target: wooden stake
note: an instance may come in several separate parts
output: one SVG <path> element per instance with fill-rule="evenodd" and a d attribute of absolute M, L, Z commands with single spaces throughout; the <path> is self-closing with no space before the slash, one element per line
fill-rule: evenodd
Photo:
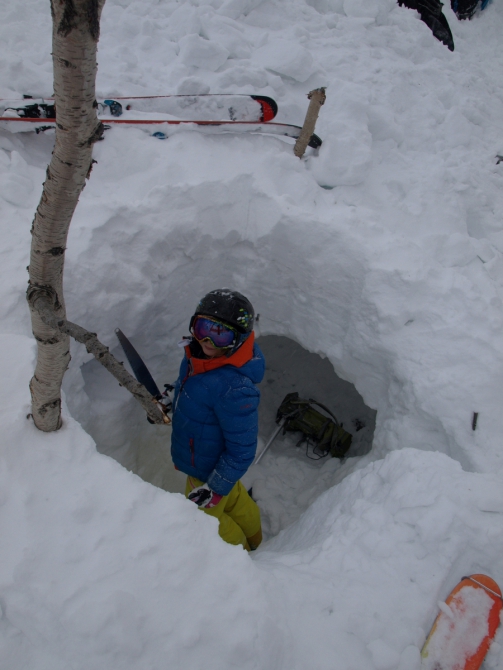
<path fill-rule="evenodd" d="M 319 114 L 320 108 L 324 103 L 326 99 L 325 88 L 313 89 L 307 96 L 310 101 L 301 133 L 294 146 L 294 154 L 301 159 L 304 154 L 310 139 L 314 132 L 317 119 Z"/>

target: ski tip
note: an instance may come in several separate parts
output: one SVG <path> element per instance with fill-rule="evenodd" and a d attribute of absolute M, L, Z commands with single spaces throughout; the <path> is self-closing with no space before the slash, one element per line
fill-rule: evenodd
<path fill-rule="evenodd" d="M 313 134 L 310 139 L 308 146 L 309 146 L 315 149 L 319 148 L 322 144 L 322 141 L 320 137 L 315 134 Z"/>
<path fill-rule="evenodd" d="M 251 95 L 250 97 L 255 100 L 261 105 L 262 111 L 260 122 L 267 122 L 275 118 L 278 111 L 278 106 L 275 100 L 267 96 Z"/>
<path fill-rule="evenodd" d="M 490 577 L 484 574 L 473 574 L 462 577 L 460 584 L 464 581 L 470 582 L 484 589 L 501 600 L 503 600 L 502 592 L 498 584 Z"/>

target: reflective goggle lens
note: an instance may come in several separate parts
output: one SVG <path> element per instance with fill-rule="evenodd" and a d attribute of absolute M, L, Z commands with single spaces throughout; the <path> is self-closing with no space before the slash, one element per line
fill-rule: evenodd
<path fill-rule="evenodd" d="M 204 317 L 197 317 L 193 325 L 193 333 L 195 338 L 199 341 L 207 339 L 217 348 L 226 348 L 231 346 L 235 342 L 236 334 L 233 330 L 223 324 Z"/>

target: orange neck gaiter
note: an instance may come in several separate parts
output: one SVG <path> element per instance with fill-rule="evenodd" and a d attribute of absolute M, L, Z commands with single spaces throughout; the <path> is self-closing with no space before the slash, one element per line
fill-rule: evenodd
<path fill-rule="evenodd" d="M 253 355 L 254 333 L 252 332 L 245 342 L 239 347 L 235 353 L 228 357 L 224 355 L 209 359 L 201 359 L 193 357 L 190 351 L 190 347 L 186 345 L 185 350 L 186 356 L 189 362 L 189 367 L 191 371 L 188 375 L 192 376 L 222 367 L 226 365 L 232 365 L 236 367 L 241 367 L 251 359 Z"/>

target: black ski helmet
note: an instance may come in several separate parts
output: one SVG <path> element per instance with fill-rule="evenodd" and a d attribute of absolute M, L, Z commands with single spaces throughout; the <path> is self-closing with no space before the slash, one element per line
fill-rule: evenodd
<path fill-rule="evenodd" d="M 213 317 L 234 328 L 241 334 L 246 335 L 252 332 L 254 323 L 254 310 L 249 300 L 243 295 L 237 291 L 233 291 L 227 288 L 212 290 L 202 298 L 198 305 L 190 323 L 191 329 L 196 316 L 203 316 Z"/>

